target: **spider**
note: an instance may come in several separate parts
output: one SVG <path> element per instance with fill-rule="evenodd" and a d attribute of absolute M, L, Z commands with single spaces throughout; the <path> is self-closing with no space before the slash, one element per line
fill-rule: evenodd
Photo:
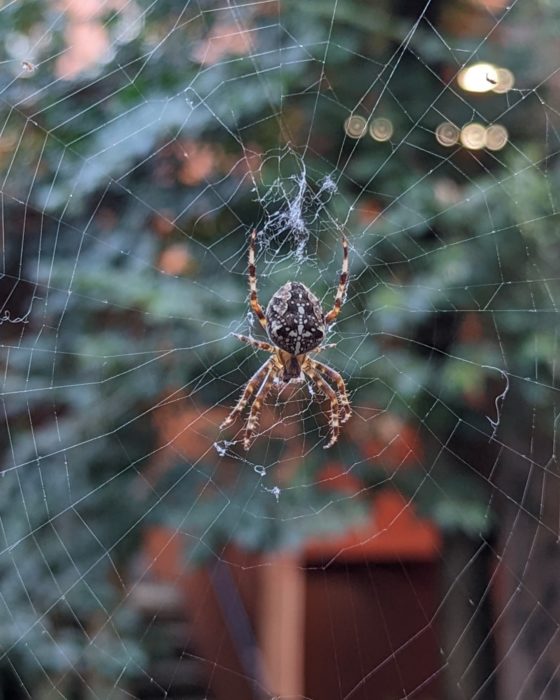
<path fill-rule="evenodd" d="M 302 282 L 287 282 L 271 297 L 265 313 L 258 300 L 255 258 L 255 246 L 257 234 L 256 229 L 251 232 L 249 247 L 248 275 L 250 294 L 250 306 L 271 342 L 263 342 L 248 336 L 233 334 L 241 341 L 273 355 L 254 373 L 245 386 L 241 397 L 219 429 L 229 427 L 243 411 L 254 395 L 245 430 L 243 445 L 245 450 L 249 449 L 256 429 L 263 404 L 274 383 L 281 384 L 305 381 L 306 376 L 330 401 L 329 425 L 330 436 L 325 448 L 331 447 L 339 437 L 340 425 L 345 423 L 352 414 L 344 380 L 340 374 L 328 366 L 307 356 L 311 352 L 319 352 L 334 345 L 322 345 L 327 328 L 339 315 L 348 285 L 348 245 L 346 237 L 342 236 L 343 264 L 333 308 L 325 315 L 317 297 Z M 336 386 L 336 391 L 328 384 L 327 378 Z"/>

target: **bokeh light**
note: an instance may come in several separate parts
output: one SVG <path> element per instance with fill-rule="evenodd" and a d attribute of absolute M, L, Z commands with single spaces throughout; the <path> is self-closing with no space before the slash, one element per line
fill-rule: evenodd
<path fill-rule="evenodd" d="M 459 128 L 450 122 L 444 122 L 437 126 L 435 133 L 436 139 L 442 146 L 450 147 L 458 143 L 460 134 Z"/>
<path fill-rule="evenodd" d="M 484 148 L 486 144 L 486 128 L 481 124 L 473 122 L 466 125 L 461 129 L 460 138 L 461 144 L 466 148 L 473 150 L 478 150 Z"/>
<path fill-rule="evenodd" d="M 370 136 L 375 140 L 381 142 L 388 141 L 394 133 L 394 128 L 392 122 L 387 118 L 381 117 L 373 120 L 370 125 L 369 130 Z"/>
<path fill-rule="evenodd" d="M 469 92 L 482 93 L 491 91 L 497 86 L 499 81 L 498 68 L 492 64 L 488 63 L 477 63 L 464 68 L 458 74 L 457 79 L 459 86 L 464 90 Z"/>
<path fill-rule="evenodd" d="M 358 139 L 363 137 L 367 130 L 367 123 L 364 117 L 352 115 L 345 120 L 344 125 L 344 129 L 347 136 L 354 139 Z"/>
<path fill-rule="evenodd" d="M 515 80 L 513 73 L 509 70 L 505 68 L 499 68 L 497 71 L 497 84 L 493 86 L 492 91 L 496 93 L 501 94 L 506 93 L 513 88 Z"/>
<path fill-rule="evenodd" d="M 486 146 L 489 150 L 496 151 L 500 150 L 508 143 L 508 134 L 507 130 L 504 126 L 497 124 L 489 126 L 486 130 Z"/>

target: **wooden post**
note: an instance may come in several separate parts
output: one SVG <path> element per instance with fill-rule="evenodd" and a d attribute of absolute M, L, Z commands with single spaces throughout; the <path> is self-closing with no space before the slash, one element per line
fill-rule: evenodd
<path fill-rule="evenodd" d="M 274 557 L 261 569 L 260 588 L 259 638 L 263 656 L 263 662 L 271 692 L 283 698 L 301 698 L 304 693 L 304 644 L 305 622 L 305 572 L 301 566 L 301 560 L 295 554 L 281 554 Z"/>

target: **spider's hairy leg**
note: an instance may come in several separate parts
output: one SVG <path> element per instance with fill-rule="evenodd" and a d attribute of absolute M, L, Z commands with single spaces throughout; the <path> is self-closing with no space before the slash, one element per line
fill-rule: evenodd
<path fill-rule="evenodd" d="M 278 373 L 276 366 L 272 366 L 262 383 L 256 395 L 252 405 L 246 427 L 243 444 L 245 450 L 249 450 L 253 436 L 258 426 L 259 419 L 263 404 L 272 387 L 274 380 Z"/>
<path fill-rule="evenodd" d="M 303 370 L 307 375 L 317 386 L 324 395 L 329 399 L 330 405 L 329 421 L 330 433 L 330 439 L 323 449 L 328 449 L 337 442 L 340 433 L 339 410 L 339 400 L 334 390 L 313 367 L 308 366 Z"/>
<path fill-rule="evenodd" d="M 260 324 L 266 331 L 267 325 L 267 321 L 263 310 L 258 300 L 256 271 L 255 258 L 255 246 L 257 234 L 256 229 L 253 229 L 250 237 L 249 250 L 249 256 L 248 271 L 250 295 L 250 304 L 251 308 L 257 317 Z"/>
<path fill-rule="evenodd" d="M 344 235 L 342 236 L 343 258 L 342 269 L 333 308 L 325 315 L 325 322 L 328 326 L 336 319 L 340 312 L 346 291 L 348 283 L 349 260 L 348 259 L 348 243 L 347 239 Z"/>
<path fill-rule="evenodd" d="M 275 352 L 274 347 L 269 343 L 262 341 L 257 340 L 251 337 L 235 333 L 232 334 L 240 341 L 259 349 L 273 353 Z"/>
<path fill-rule="evenodd" d="M 253 375 L 246 384 L 242 395 L 235 406 L 227 417 L 220 426 L 220 429 L 224 429 L 233 423 L 238 415 L 244 410 L 251 397 L 262 381 L 268 372 L 272 363 L 272 358 L 269 358 Z"/>
<path fill-rule="evenodd" d="M 317 353 L 322 352 L 328 349 L 331 349 L 337 347 L 337 343 L 327 343 L 329 344 L 322 345 L 316 348 L 309 352 Z"/>
<path fill-rule="evenodd" d="M 341 375 L 327 365 L 321 362 L 307 358 L 306 361 L 304 370 L 305 372 L 308 366 L 315 370 L 327 378 L 336 385 L 340 401 L 341 417 L 341 423 L 344 424 L 351 417 L 352 412 L 347 392 L 345 383 Z"/>

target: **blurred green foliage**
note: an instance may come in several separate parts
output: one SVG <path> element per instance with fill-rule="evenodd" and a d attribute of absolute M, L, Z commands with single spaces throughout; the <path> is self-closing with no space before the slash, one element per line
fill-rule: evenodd
<path fill-rule="evenodd" d="M 527 25 L 533 34 L 517 43 L 443 37 L 423 22 L 408 41 L 413 19 L 384 2 L 366 10 L 363 3 L 340 2 L 331 33 L 332 7 L 323 3 L 281 3 L 280 15 L 245 4 L 230 13 L 207 1 L 195 7 L 171 0 L 128 4 L 136 13 L 101 17 L 111 51 L 103 62 L 66 79 L 57 77 L 57 57 L 67 50 L 68 19 L 47 2 L 9 3 L 0 13 L 2 143 L 4 255 L 3 393 L 6 439 L 0 497 L 2 548 L 0 641 L 5 660 L 32 696 L 55 683 L 66 695 L 77 674 L 85 687 L 111 686 L 144 666 L 127 594 L 127 572 L 145 526 L 156 521 L 185 532 L 198 542 L 197 554 L 217 556 L 229 540 L 257 550 L 300 545 L 311 534 L 339 531 L 364 516 L 368 500 L 315 487 L 326 459 L 312 451 L 278 498 L 246 463 L 224 460 L 238 476 L 220 481 L 221 457 L 213 450 L 188 465 L 180 456 L 157 483 L 146 475 L 159 443 L 153 420 L 158 405 L 194 399 L 200 409 L 230 402 L 258 361 L 227 335 L 246 317 L 245 240 L 251 226 L 264 224 L 291 201 L 265 198 L 284 165 L 286 188 L 305 165 L 311 205 L 300 212 L 318 246 L 313 264 L 298 266 L 298 274 L 322 295 L 333 290 L 338 256 L 336 221 L 346 221 L 352 248 L 352 282 L 331 362 L 345 372 L 355 405 L 388 409 L 420 436 L 423 451 L 415 466 L 386 477 L 384 454 L 372 458 L 359 440 L 343 439 L 332 458 L 364 483 L 366 497 L 387 483 L 413 495 L 421 511 L 445 527 L 475 533 L 491 527 L 488 472 L 495 452 L 493 420 L 501 443 L 509 445 L 516 425 L 529 421 L 534 407 L 553 402 L 558 287 L 556 269 L 558 167 L 552 158 L 554 132 L 547 129 L 546 87 L 528 90 L 539 81 L 526 65 L 541 6 L 513 14 L 509 26 Z M 439 147 L 433 133 L 443 116 L 458 124 L 499 119 L 510 131 L 511 144 L 498 154 Z M 529 87 L 506 95 L 469 96 L 448 82 L 466 56 L 506 65 Z M 373 109 L 395 124 L 391 143 L 344 140 L 342 124 L 350 112 L 368 117 Z M 231 48 L 206 65 L 199 57 L 210 38 L 245 27 L 251 28 L 244 51 Z M 264 440 L 254 454 L 272 469 L 283 453 L 275 441 Z M 212 167 L 198 174 L 185 170 L 184 151 L 204 161 L 201 143 L 212 155 Z M 327 176 L 336 179 L 338 191 L 315 212 L 317 192 Z M 170 250 L 187 261 L 179 272 L 162 273 L 162 256 Z M 431 3 L 428 20 L 445 34 L 445 4 Z M 287 225 L 269 228 L 272 244 L 293 243 Z M 282 265 L 268 265 L 267 292 L 282 275 Z M 369 224 L 360 208 L 368 205 L 384 214 Z M 495 403 L 505 386 L 499 368 L 510 373 L 509 394 Z M 21 60 L 31 60 L 36 69 L 24 75 Z M 376 428 L 372 420 L 361 437 Z"/>

